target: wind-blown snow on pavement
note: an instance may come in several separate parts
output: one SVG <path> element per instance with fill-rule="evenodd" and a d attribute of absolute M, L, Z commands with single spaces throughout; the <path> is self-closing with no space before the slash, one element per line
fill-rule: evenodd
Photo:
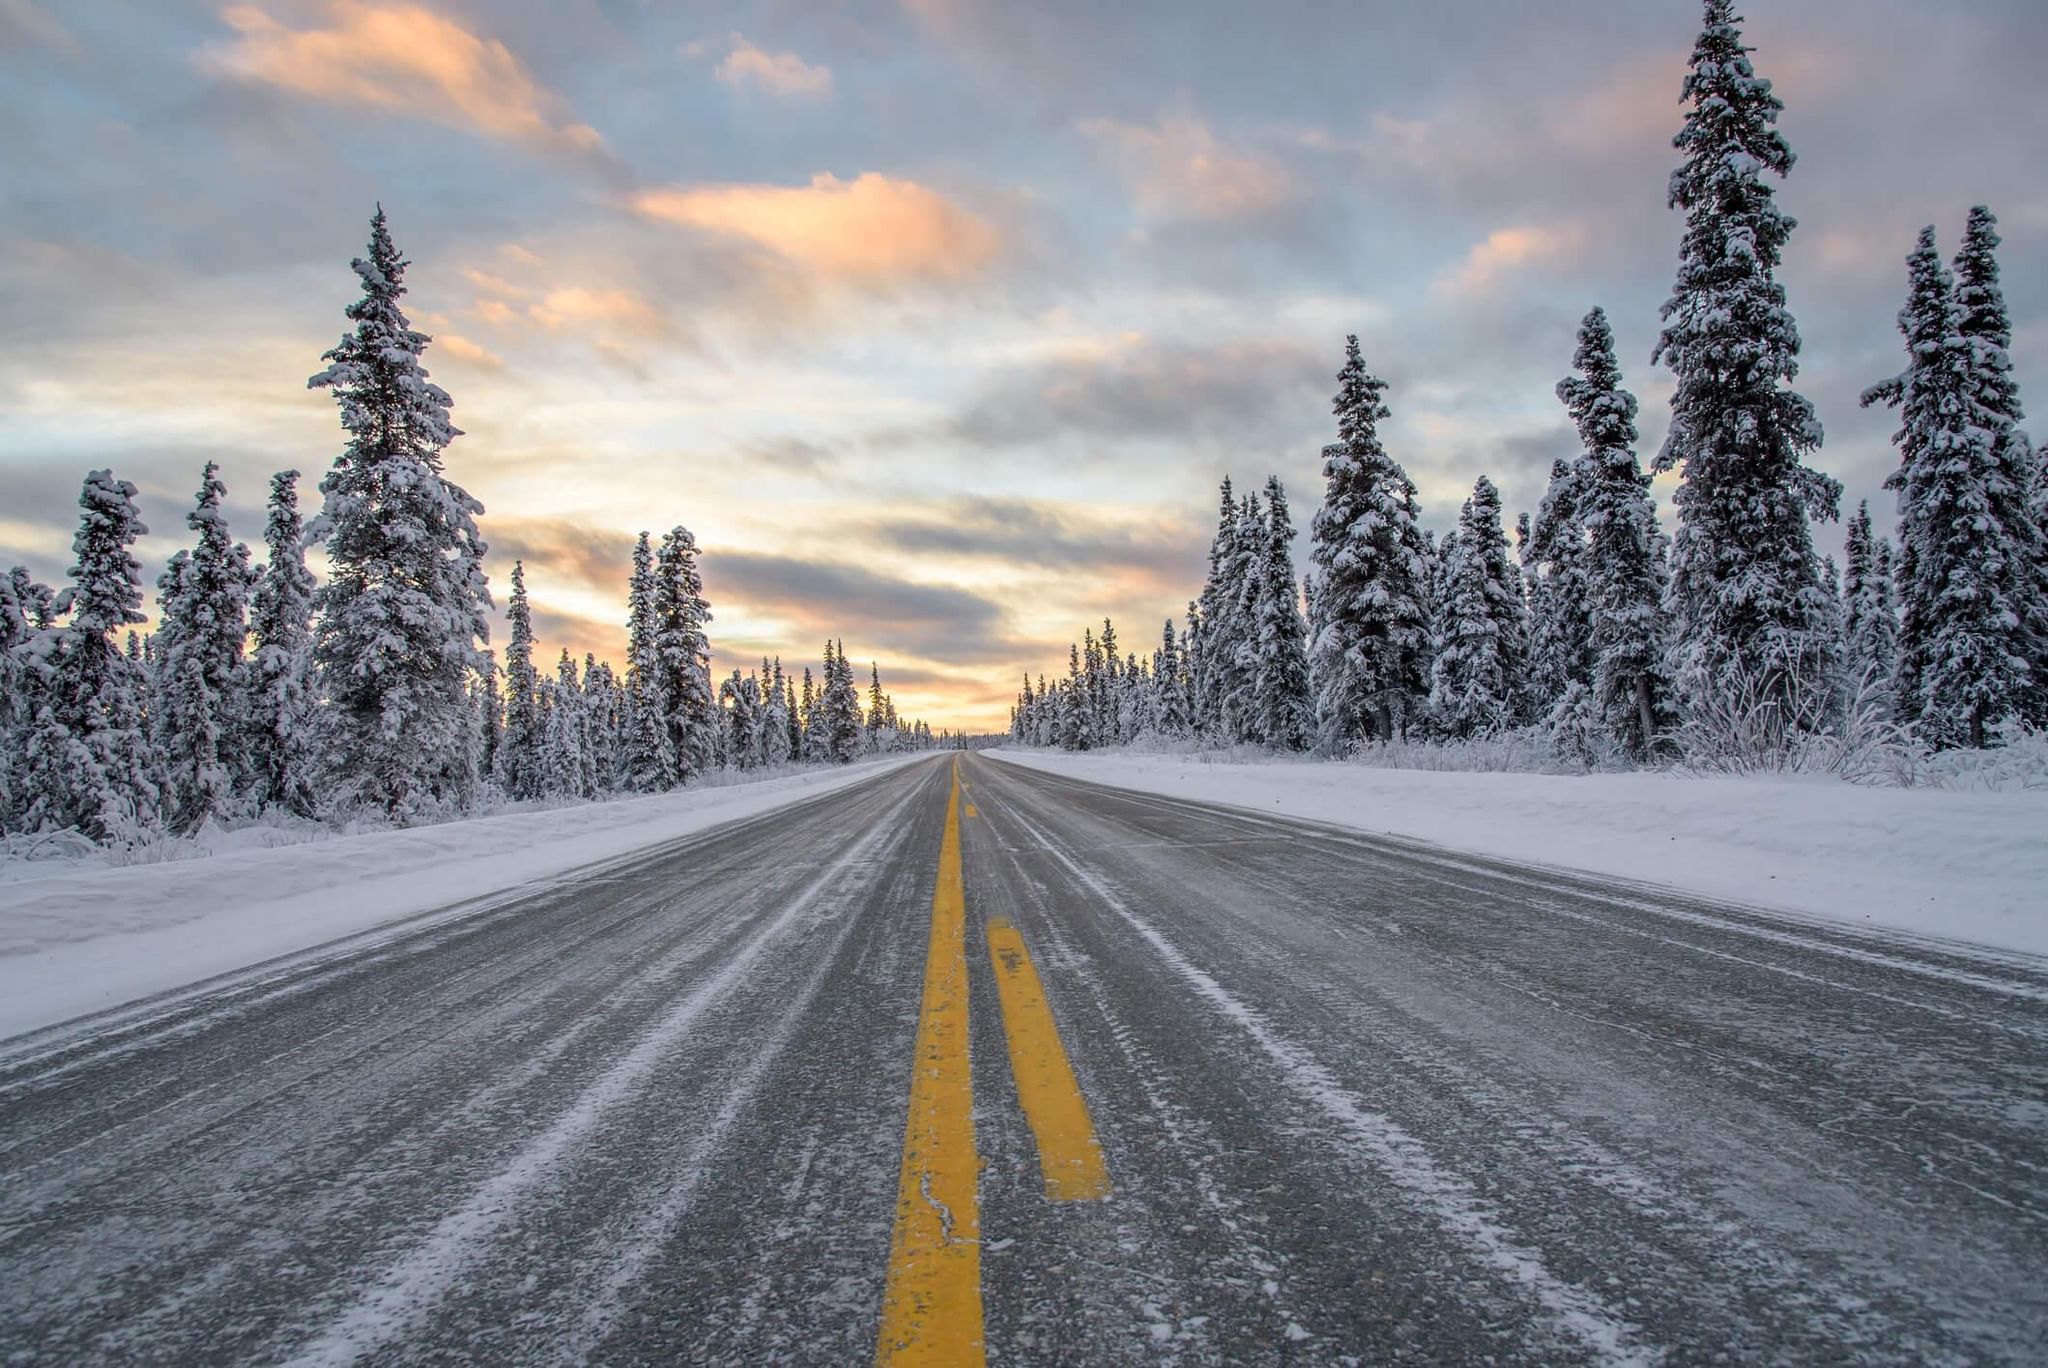
<path fill-rule="evenodd" d="M 1579 776 L 1401 770 L 1302 759 L 1251 763 L 1176 756 L 1004 750 L 991 753 L 1003 761 L 1102 784 L 1423 840 L 1463 850 L 1668 886 L 1706 895 L 1837 920 L 2041 954 L 2048 953 L 2048 791 L 1974 792 L 1861 787 L 1826 778 L 1724 778 L 1638 772 Z"/>
<path fill-rule="evenodd" d="M 750 783 L 532 811 L 130 868 L 45 866 L 42 873 L 0 885 L 0 1040 L 443 909 L 474 910 L 477 900 L 519 890 L 602 861 L 640 852 L 712 827 L 807 801 L 918 758 L 906 756 Z"/>

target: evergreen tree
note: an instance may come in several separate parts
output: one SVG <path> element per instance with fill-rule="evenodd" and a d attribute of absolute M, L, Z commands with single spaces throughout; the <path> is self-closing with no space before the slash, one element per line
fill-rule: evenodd
<path fill-rule="evenodd" d="M 143 719 L 143 679 L 140 664 L 122 653 L 115 633 L 143 620 L 141 569 L 129 547 L 146 531 L 134 505 L 135 487 L 103 469 L 88 473 L 81 492 L 81 526 L 74 540 L 73 584 L 52 604 L 52 614 L 70 614 L 63 626 L 44 625 L 25 653 L 36 678 L 36 711 L 26 730 L 24 828 L 31 831 L 75 828 L 96 842 L 120 843 L 148 833 L 158 822 L 158 794 Z"/>
<path fill-rule="evenodd" d="M 511 589 L 507 605 L 508 635 L 505 650 L 505 725 L 497 752 L 497 779 L 509 797 L 523 800 L 540 796 L 546 787 L 542 770 L 543 732 L 539 693 L 540 678 L 533 661 L 534 640 L 530 605 L 523 572 L 523 561 L 516 561 L 510 576 Z"/>
<path fill-rule="evenodd" d="M 1391 739 L 1422 694 L 1427 625 L 1423 605 L 1423 543 L 1416 523 L 1415 485 L 1381 445 L 1377 425 L 1391 414 L 1382 399 L 1385 383 L 1365 370 L 1356 336 L 1351 336 L 1334 406 L 1341 441 L 1324 448 L 1325 500 L 1312 523 L 1315 610 L 1309 649 L 1319 746 L 1337 752 L 1359 738 Z"/>
<path fill-rule="evenodd" d="M 1786 175 L 1794 157 L 1775 126 L 1782 104 L 1753 69 L 1730 0 L 1705 0 L 1705 19 L 1682 91 L 1690 107 L 1674 144 L 1686 158 L 1670 179 L 1669 203 L 1687 216 L 1680 265 L 1655 355 L 1675 372 L 1671 426 L 1655 467 L 1682 469 L 1669 591 L 1679 680 L 1687 692 L 1757 687 L 1768 701 L 1819 697 L 1834 673 L 1834 647 L 1807 518 L 1835 516 L 1840 486 L 1801 462 L 1823 439 L 1810 403 L 1787 386 L 1797 376 L 1798 333 L 1774 273 L 1795 221 L 1776 206 L 1765 175 Z"/>
<path fill-rule="evenodd" d="M 801 726 L 801 741 L 798 752 L 800 760 L 812 761 L 821 758 L 823 751 L 821 740 L 821 711 L 818 705 L 818 698 L 811 670 L 807 665 L 803 671 L 800 705 Z M 827 653 L 829 659 L 830 646 L 828 642 Z"/>
<path fill-rule="evenodd" d="M 1254 674 L 1256 732 L 1265 744 L 1296 751 L 1307 745 L 1313 726 L 1304 627 L 1292 558 L 1293 524 L 1283 485 L 1276 475 L 1265 486 L 1266 523 L 1258 572 L 1256 651 Z"/>
<path fill-rule="evenodd" d="M 629 592 L 628 647 L 622 769 L 624 786 L 635 793 L 666 791 L 678 782 L 677 766 L 667 718 L 658 645 L 659 626 L 654 558 L 648 532 L 642 531 L 636 541 Z"/>
<path fill-rule="evenodd" d="M 1891 590 L 1890 543 L 1874 536 L 1867 500 L 1849 522 L 1845 549 L 1844 616 L 1845 662 L 1850 680 L 1863 682 L 1887 703 L 1896 654 L 1897 621 Z"/>
<path fill-rule="evenodd" d="M 1581 506 L 1585 499 L 1588 468 L 1584 461 L 1554 461 L 1550 480 L 1534 521 L 1518 521 L 1517 537 L 1530 621 L 1530 662 L 1522 712 L 1550 720 L 1561 703 L 1575 706 L 1580 694 L 1590 692 L 1594 668 L 1592 606 L 1587 535 Z"/>
<path fill-rule="evenodd" d="M 215 462 L 207 462 L 188 527 L 199 534 L 196 547 L 174 557 L 159 582 L 161 617 L 158 633 L 158 684 L 151 701 L 151 728 L 162 775 L 162 801 L 170 828 L 182 835 L 235 815 L 248 784 L 246 684 L 242 658 L 248 631 L 246 606 L 252 579 L 248 547 L 230 540 L 221 505 L 225 490 Z"/>
<path fill-rule="evenodd" d="M 539 757 L 539 790 L 545 795 L 575 798 L 593 797 L 587 754 L 587 731 L 582 705 L 582 690 L 575 663 L 565 647 L 559 656 L 555 679 L 546 682 L 540 724 L 543 735 Z"/>
<path fill-rule="evenodd" d="M 1578 374 L 1559 382 L 1556 393 L 1572 416 L 1583 450 L 1575 513 L 1587 532 L 1584 578 L 1589 610 L 1591 685 L 1603 729 L 1624 754 L 1639 760 L 1648 758 L 1660 732 L 1674 721 L 1665 663 L 1667 645 L 1662 606 L 1666 591 L 1665 542 L 1649 492 L 1650 483 L 1634 453 L 1636 398 L 1623 385 L 1605 312 L 1596 307 L 1582 320 L 1574 362 Z"/>
<path fill-rule="evenodd" d="M 1498 492 L 1490 480 L 1482 475 L 1461 510 L 1456 535 L 1443 559 L 1441 618 L 1445 626 L 1432 667 L 1431 712 L 1449 735 L 1461 738 L 1492 733 L 1513 723 L 1514 695 L 1527 651 L 1519 575 L 1509 559 Z"/>
<path fill-rule="evenodd" d="M 794 753 L 794 736 L 791 725 L 792 716 L 787 697 L 787 683 L 778 657 L 771 663 L 764 659 L 763 672 L 767 685 L 763 723 L 763 762 L 771 766 L 788 763 Z"/>
<path fill-rule="evenodd" d="M 713 763 L 720 733 L 718 704 L 712 692 L 707 625 L 713 617 L 703 596 L 696 541 L 688 528 L 678 525 L 663 538 L 656 562 L 656 646 L 663 713 L 679 778 L 684 782 Z"/>
<path fill-rule="evenodd" d="M 824 714 L 823 757 L 833 763 L 849 763 L 860 756 L 862 743 L 860 702 L 850 663 L 845 656 L 843 642 L 828 644 L 825 690 L 821 710 Z"/>
<path fill-rule="evenodd" d="M 443 475 L 442 452 L 459 432 L 447 418 L 451 402 L 418 361 L 429 339 L 411 328 L 400 306 L 406 262 L 392 243 L 381 206 L 372 219 L 369 255 L 352 263 L 365 295 L 345 311 L 356 327 L 322 358 L 332 363 L 307 384 L 333 389 L 350 440 L 320 487 L 326 502 L 314 533 L 325 537 L 331 577 L 318 591 L 314 654 L 327 703 L 328 749 L 336 771 L 364 802 L 402 820 L 465 805 L 475 790 L 474 745 L 466 688 L 488 639 L 489 594 L 481 564 L 485 549 L 474 520 L 482 505 Z"/>
<path fill-rule="evenodd" d="M 2021 623 L 2021 654 L 2029 664 L 2029 677 L 2021 696 L 2021 712 L 2037 725 L 2048 725 L 2048 486 L 2039 455 L 2020 426 L 2024 413 L 2010 355 L 2011 324 L 2002 289 L 1996 252 L 2001 240 L 1996 230 L 1997 219 L 1987 206 L 1973 207 L 1954 266 L 1959 334 L 1970 343 L 1968 387 L 1972 422 L 1988 432 L 1992 466 L 2001 482 L 2017 487 L 2017 494 L 1994 495 L 2001 507 L 2000 517 L 2014 545 L 2017 568 L 2012 589 Z"/>
<path fill-rule="evenodd" d="M 40 681 L 30 659 L 31 642 L 49 626 L 51 590 L 35 582 L 24 567 L 16 566 L 0 582 L 0 833 L 23 830 L 29 798 L 26 762 L 29 730 L 37 714 L 41 694 Z"/>
<path fill-rule="evenodd" d="M 286 469 L 272 477 L 265 533 L 267 562 L 251 594 L 250 632 L 253 642 L 248 703 L 248 751 L 257 806 L 277 807 L 305 817 L 314 812 L 317 775 L 312 735 L 316 701 L 312 673 L 312 623 L 315 582 L 304 559 L 304 528 L 297 501 L 298 471 Z"/>
<path fill-rule="evenodd" d="M 2029 558 L 2035 540 L 2025 491 L 2008 465 L 2017 442 L 2002 446 L 1978 404 L 1977 345 L 1962 333 L 1959 304 L 1928 227 L 1909 258 L 1909 300 L 1898 317 L 1909 355 L 1906 371 L 1865 391 L 1863 403 L 1897 406 L 1902 423 L 1894 438 L 1902 459 L 1887 485 L 1899 492 L 1899 535 L 1910 551 L 1911 575 L 1900 583 L 1906 606 L 1899 643 L 1901 688 L 1896 703 L 1930 745 L 1983 747 L 1993 726 L 2019 714 L 2030 682 L 2024 630 L 2034 578 Z"/>

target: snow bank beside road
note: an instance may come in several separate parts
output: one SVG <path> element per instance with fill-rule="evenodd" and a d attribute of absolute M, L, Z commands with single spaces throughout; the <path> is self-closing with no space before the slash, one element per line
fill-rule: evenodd
<path fill-rule="evenodd" d="M 1458 849 L 1681 888 L 1698 894 L 1858 923 L 2048 955 L 2048 791 L 1990 793 L 1856 787 L 1830 778 L 1751 779 L 1636 773 L 1579 776 L 1394 770 L 1327 762 L 1220 763 L 1184 756 L 993 751 L 1004 761 L 1103 784 L 1415 838 Z"/>
<path fill-rule="evenodd" d="M 45 866 L 50 872 L 0 885 L 0 1040 L 183 986 L 427 912 L 508 891 L 573 869 L 818 796 L 924 757 L 913 755 L 752 783 L 510 814 L 129 868 Z"/>

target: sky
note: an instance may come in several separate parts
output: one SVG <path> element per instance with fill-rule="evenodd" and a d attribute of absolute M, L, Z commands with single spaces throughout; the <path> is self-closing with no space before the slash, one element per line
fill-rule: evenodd
<path fill-rule="evenodd" d="M 1057 0 L 855 0 L 715 6 L 648 0 L 258 0 L 229 4 L 0 1 L 0 561 L 62 579 L 84 472 L 105 465 L 140 488 L 148 580 L 180 544 L 203 462 L 221 463 L 234 530 L 258 548 L 270 472 L 300 468 L 309 495 L 343 441 L 331 396 L 304 386 L 341 330 L 376 202 L 412 263 L 407 304 L 461 429 L 446 469 L 482 501 L 495 589 L 523 558 L 542 651 L 619 657 L 632 536 L 685 523 L 701 542 L 719 673 L 769 654 L 814 663 L 828 634 L 881 669 L 900 711 L 951 727 L 1000 727 L 1023 671 L 1055 673 L 1081 629 L 1109 614 L 1140 652 L 1199 588 L 1220 478 L 1284 480 L 1303 528 L 1321 494 L 1320 454 L 1347 332 L 1389 384 L 1386 444 L 1417 481 L 1426 523 L 1446 528 L 1479 474 L 1500 484 L 1509 513 L 1530 508 L 1574 437 L 1554 395 L 1587 308 L 1607 308 L 1651 455 L 1665 431 L 1670 374 L 1649 364 L 1681 227 L 1665 201 L 1682 74 L 1700 19 L 1694 0 L 1091 4 Z M 1752 0 L 1746 35 L 1787 108 L 1780 126 L 1799 159 L 1779 198 L 1799 220 L 1781 274 L 1806 343 L 1800 382 L 1828 431 L 1815 463 L 1888 520 L 1891 413 L 1857 409 L 1858 392 L 1901 368 L 1905 255 L 1928 222 L 1951 254 L 1971 204 L 1998 212 L 2022 397 L 2048 405 L 2048 107 L 2037 96 L 2048 9 L 2036 0 Z"/>

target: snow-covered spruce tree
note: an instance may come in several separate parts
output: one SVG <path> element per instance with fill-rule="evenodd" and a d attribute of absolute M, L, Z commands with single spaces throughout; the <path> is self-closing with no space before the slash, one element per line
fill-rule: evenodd
<path fill-rule="evenodd" d="M 1907 370 L 1865 391 L 1864 404 L 1886 403 L 1900 409 L 1901 425 L 1894 437 L 1901 463 L 1887 483 L 1899 492 L 1899 535 L 1911 553 L 1911 574 L 1900 585 L 1906 608 L 1899 644 L 1901 691 L 1896 703 L 1930 745 L 1982 747 L 1998 724 L 2019 715 L 2030 683 L 2024 627 L 2035 576 L 2028 557 L 2036 543 L 2025 491 L 2009 467 L 2013 443 L 2001 450 L 1995 430 L 1984 425 L 1976 397 L 1975 344 L 1962 334 L 1957 298 L 1928 226 L 1909 258 L 1909 301 L 1898 317 L 1909 355 Z"/>
<path fill-rule="evenodd" d="M 1112 621 L 1105 616 L 1100 644 L 1103 659 L 1098 706 L 1098 722 L 1103 743 L 1113 745 L 1124 741 L 1121 714 L 1122 680 L 1122 664 Z"/>
<path fill-rule="evenodd" d="M 1325 499 L 1312 524 L 1312 568 L 1316 620 L 1311 623 L 1309 653 L 1319 749 L 1336 754 L 1360 738 L 1389 739 L 1398 732 L 1425 693 L 1426 619 L 1422 600 L 1425 569 L 1412 480 L 1385 452 L 1376 429 L 1391 414 L 1382 399 L 1385 383 L 1365 370 L 1356 336 L 1350 336 L 1334 406 L 1340 441 L 1324 448 Z"/>
<path fill-rule="evenodd" d="M 1970 343 L 1968 387 L 1974 423 L 1989 432 L 1994 467 L 2020 491 L 2012 518 L 2011 531 L 2022 570 L 2012 589 L 2019 600 L 2023 655 L 2029 663 L 2029 678 L 2020 703 L 2023 715 L 2037 725 L 2048 725 L 2048 475 L 2021 424 L 2024 413 L 2010 355 L 2012 326 L 2002 290 L 1996 252 L 2000 242 L 1996 216 L 1981 204 L 1970 211 L 1962 244 L 1953 262 L 1960 333 Z"/>
<path fill-rule="evenodd" d="M 706 629 L 713 616 L 703 595 L 697 544 L 688 528 L 678 525 L 663 537 L 656 560 L 656 648 L 662 704 L 679 781 L 685 782 L 714 763 L 719 739 L 719 711 L 710 676 L 710 647 Z"/>
<path fill-rule="evenodd" d="M 1266 521 L 1257 494 L 1241 498 L 1224 568 L 1225 591 L 1214 659 L 1219 681 L 1221 739 L 1233 743 L 1259 741 L 1256 681 L 1260 603 L 1264 583 L 1263 568 L 1266 546 Z"/>
<path fill-rule="evenodd" d="M 1605 312 L 1595 307 L 1581 323 L 1574 363 L 1578 373 L 1559 382 L 1556 393 L 1574 420 L 1583 449 L 1574 497 L 1576 519 L 1587 531 L 1582 574 L 1588 610 L 1591 686 L 1604 733 L 1624 755 L 1639 761 L 1649 758 L 1658 739 L 1675 721 L 1666 667 L 1667 644 L 1664 617 L 1666 541 L 1649 494 L 1650 481 L 1635 455 L 1637 400 L 1623 385 Z"/>
<path fill-rule="evenodd" d="M 829 643 L 826 664 L 826 683 L 822 705 L 824 717 L 823 757 L 833 763 L 849 763 L 860 756 L 862 745 L 861 709 L 851 665 L 844 652 L 843 642 Z"/>
<path fill-rule="evenodd" d="M 317 776 L 312 734 L 316 702 L 312 676 L 311 637 L 315 582 L 304 559 L 304 528 L 297 501 L 298 471 L 276 472 L 271 481 L 265 533 L 267 560 L 251 594 L 249 623 L 253 649 L 250 656 L 246 735 L 254 798 L 258 808 L 275 807 L 303 816 L 312 815 L 316 804 Z"/>
<path fill-rule="evenodd" d="M 0 582 L 0 834 L 23 830 L 28 803 L 26 757 L 29 728 L 35 717 L 41 698 L 41 680 L 29 657 L 30 645 L 38 633 L 50 627 L 50 606 L 53 596 L 48 587 L 35 582 L 25 567 L 15 566 Z"/>
<path fill-rule="evenodd" d="M 155 683 L 150 702 L 150 727 L 161 774 L 161 800 L 168 827 L 181 835 L 237 815 L 250 784 L 243 650 L 248 636 L 247 601 L 253 577 L 248 548 L 231 540 L 221 507 L 225 489 L 216 463 L 208 461 L 188 526 L 199 535 L 194 549 L 175 555 L 159 581 L 160 601 Z"/>
<path fill-rule="evenodd" d="M 331 572 L 317 593 L 314 655 L 324 699 L 325 742 L 336 786 L 402 822 L 464 807 L 475 793 L 475 745 L 467 689 L 487 647 L 490 598 L 482 563 L 485 547 L 474 523 L 483 506 L 443 475 L 442 452 L 459 433 L 447 416 L 452 401 L 419 363 L 429 338 L 411 328 L 400 306 L 405 268 L 380 206 L 372 220 L 369 255 L 351 263 L 365 294 L 345 311 L 356 327 L 323 357 L 331 365 L 308 380 L 309 387 L 333 389 L 350 440 L 320 487 L 326 502 L 311 534 L 324 537 Z"/>
<path fill-rule="evenodd" d="M 763 724 L 762 756 L 764 763 L 772 766 L 787 763 L 793 754 L 793 737 L 791 729 L 791 711 L 788 705 L 786 680 L 778 657 L 771 662 L 765 658 L 762 663 L 762 673 L 767 682 Z"/>
<path fill-rule="evenodd" d="M 1593 669 L 1591 602 L 1588 577 L 1588 547 L 1580 507 L 1585 469 L 1583 461 L 1554 461 L 1546 490 L 1533 521 L 1524 514 L 1517 523 L 1517 544 L 1530 618 L 1530 664 L 1521 696 L 1522 712 L 1556 727 L 1560 712 L 1589 706 Z"/>
<path fill-rule="evenodd" d="M 1220 736 L 1224 729 L 1223 697 L 1227 687 L 1225 676 L 1235 655 L 1235 637 L 1230 619 L 1233 588 L 1229 575 L 1229 562 L 1233 552 L 1240 510 L 1230 479 L 1226 474 L 1220 485 L 1218 522 L 1209 551 L 1209 570 L 1191 615 L 1203 628 L 1188 638 L 1192 682 L 1192 727 L 1197 736 Z"/>
<path fill-rule="evenodd" d="M 1676 377 L 1671 423 L 1655 468 L 1682 470 L 1668 597 L 1673 621 L 1675 682 L 1686 698 L 1751 690 L 1765 703 L 1797 708 L 1823 697 L 1835 673 L 1837 650 L 1807 519 L 1835 517 L 1839 483 L 1801 464 L 1822 442 L 1822 429 L 1808 401 L 1787 386 L 1797 375 L 1798 332 L 1774 272 L 1795 221 L 1775 204 L 1766 176 L 1786 175 L 1794 157 L 1775 125 L 1782 104 L 1753 69 L 1730 0 L 1705 0 L 1705 19 L 1682 90 L 1690 108 L 1674 143 L 1685 158 L 1670 180 L 1669 203 L 1686 214 L 1680 265 L 1653 360 L 1668 364 Z"/>
<path fill-rule="evenodd" d="M 1461 508 L 1456 533 L 1442 564 L 1443 601 L 1438 605 L 1442 630 L 1432 666 L 1430 703 L 1433 719 L 1450 737 L 1461 738 L 1490 734 L 1512 724 L 1515 715 L 1514 694 L 1526 660 L 1524 609 L 1517 570 L 1510 561 L 1497 488 L 1483 475 Z"/>
<path fill-rule="evenodd" d="M 628 654 L 622 764 L 624 786 L 632 792 L 651 793 L 670 789 L 679 781 L 666 715 L 658 648 L 657 588 L 652 547 L 648 533 L 643 530 L 636 541 L 629 591 Z"/>
<path fill-rule="evenodd" d="M 725 751 L 734 767 L 741 769 L 757 768 L 762 762 L 761 748 L 762 730 L 761 701 L 758 680 L 735 669 L 721 685 L 719 698 L 723 723 L 727 734 Z"/>
<path fill-rule="evenodd" d="M 1845 663 L 1848 680 L 1869 689 L 1889 709 L 1898 624 L 1892 594 L 1889 542 L 1874 535 L 1868 505 L 1864 500 L 1849 522 L 1845 547 L 1844 614 Z"/>
<path fill-rule="evenodd" d="M 496 756 L 496 780 L 510 798 L 522 800 L 540 796 L 543 790 L 542 753 L 544 739 L 539 701 L 539 676 L 533 661 L 534 642 L 530 603 L 523 572 L 523 561 L 515 561 L 510 577 L 504 671 L 505 721 Z"/>
<path fill-rule="evenodd" d="M 1283 483 L 1272 475 L 1265 486 L 1266 517 L 1260 555 L 1254 568 L 1257 587 L 1253 670 L 1253 730 L 1264 744 L 1288 750 L 1300 750 L 1308 744 L 1313 728 L 1306 650 L 1306 633 L 1292 557 L 1293 525 Z"/>
<path fill-rule="evenodd" d="M 587 754 L 587 738 L 582 702 L 582 689 L 575 663 L 565 647 L 558 658 L 556 675 L 536 697 L 540 740 L 535 788 L 540 795 L 574 798 L 594 797 Z"/>
<path fill-rule="evenodd" d="M 140 663 L 123 653 L 115 634 L 143 620 L 141 567 L 129 548 L 146 531 L 134 505 L 135 486 L 103 469 L 88 473 L 81 492 L 81 526 L 75 537 L 71 586 L 57 596 L 52 612 L 70 615 L 64 624 L 41 627 L 23 652 L 36 678 L 35 713 L 25 729 L 25 829 L 35 831 L 75 828 L 97 843 L 124 843 L 150 833 L 158 824 L 159 798 L 143 715 L 144 678 Z"/>
<path fill-rule="evenodd" d="M 1175 739 L 1187 736 L 1190 731 L 1190 710 L 1185 653 L 1176 638 L 1173 620 L 1169 617 L 1163 620 L 1161 648 L 1155 656 L 1152 681 L 1152 729 L 1162 737 Z"/>

